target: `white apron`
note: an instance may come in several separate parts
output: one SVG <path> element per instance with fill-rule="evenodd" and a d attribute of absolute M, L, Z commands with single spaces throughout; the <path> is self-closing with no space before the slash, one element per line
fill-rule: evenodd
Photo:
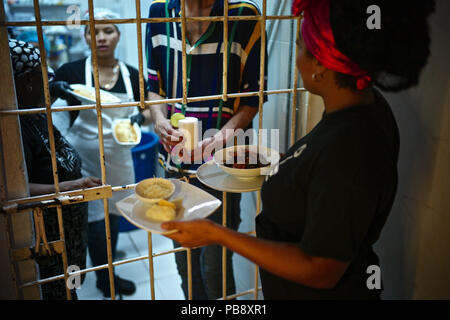
<path fill-rule="evenodd" d="M 136 107 L 122 107 L 120 108 L 106 108 L 102 109 L 102 114 L 104 147 L 106 178 L 106 182 L 112 186 L 119 186 L 134 183 L 134 171 L 132 157 L 130 147 L 119 145 L 115 142 L 112 133 L 112 122 L 118 118 L 128 118 L 137 112 Z M 98 132 L 97 113 L 95 109 L 90 110 L 81 110 L 77 118 L 72 126 L 68 131 L 67 138 L 79 153 L 82 159 L 82 172 L 83 176 L 95 176 L 101 178 L 101 173 Z M 120 70 L 125 84 L 126 94 L 111 92 L 123 102 L 134 101 L 134 97 L 129 72 L 126 66 L 123 62 L 119 62 Z M 104 219 L 103 200 L 90 201 L 88 206 L 89 216 L 89 222 L 94 222 Z M 120 215 L 115 205 L 115 203 L 132 193 L 132 189 L 123 191 L 113 192 L 112 198 L 108 199 L 109 213 L 113 214 Z M 91 58 L 87 57 L 85 67 L 85 85 L 92 87 L 91 69 Z"/>

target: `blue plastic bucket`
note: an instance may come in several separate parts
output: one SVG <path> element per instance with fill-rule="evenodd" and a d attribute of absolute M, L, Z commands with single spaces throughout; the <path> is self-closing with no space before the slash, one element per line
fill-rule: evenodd
<path fill-rule="evenodd" d="M 158 148 L 159 138 L 155 133 L 151 132 L 142 132 L 141 143 L 131 149 L 132 156 L 135 173 L 135 181 L 136 183 L 144 179 L 150 178 L 154 176 L 157 163 Z M 120 232 L 133 230 L 137 228 L 125 219 L 122 216 L 119 225 Z"/>
<path fill-rule="evenodd" d="M 140 182 L 141 180 L 153 177 L 155 174 L 155 170 L 157 162 L 157 157 L 159 137 L 155 133 L 149 132 L 142 132 L 142 136 L 140 144 L 131 149 L 132 154 L 135 173 L 135 183 Z"/>

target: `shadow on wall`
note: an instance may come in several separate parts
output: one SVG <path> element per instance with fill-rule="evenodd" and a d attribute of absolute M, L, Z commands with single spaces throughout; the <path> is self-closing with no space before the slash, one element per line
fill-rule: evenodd
<path fill-rule="evenodd" d="M 450 1 L 438 0 L 435 13 L 431 17 L 430 22 L 432 41 L 430 58 L 427 66 L 422 73 L 420 85 L 416 88 L 397 94 L 385 95 L 392 107 L 399 126 L 401 138 L 399 165 L 399 183 L 396 200 L 380 239 L 375 248 L 380 257 L 384 288 L 383 299 L 450 299 L 450 252 L 447 248 L 450 244 L 450 115 L 450 78 L 448 72 L 450 65 L 448 58 L 450 54 L 450 46 L 447 37 L 450 25 L 445 13 L 450 12 Z"/>

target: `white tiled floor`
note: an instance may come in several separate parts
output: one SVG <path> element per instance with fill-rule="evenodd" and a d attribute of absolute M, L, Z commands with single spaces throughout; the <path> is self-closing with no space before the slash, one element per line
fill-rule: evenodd
<path fill-rule="evenodd" d="M 181 280 L 178 274 L 175 263 L 174 254 L 166 254 L 154 258 L 155 292 L 155 298 L 165 300 L 176 300 L 185 299 L 184 295 L 181 289 Z M 142 260 L 125 264 L 116 267 L 116 274 L 125 279 L 131 280 L 136 284 L 137 290 L 132 296 L 123 296 L 123 299 L 130 300 L 147 300 L 151 298 L 149 264 L 148 260 Z M 117 250 L 125 253 L 125 257 L 121 257 L 121 260 L 146 255 L 148 254 L 148 245 L 147 232 L 143 230 L 138 229 L 119 233 L 118 247 Z M 242 292 L 250 289 L 254 287 L 254 278 L 255 266 L 241 256 L 233 254 L 233 262 L 237 292 Z M 241 205 L 241 224 L 238 231 L 246 232 L 254 229 L 255 206 L 254 195 L 250 193 L 243 194 Z M 96 277 L 94 272 L 89 272 L 83 284 L 77 292 L 79 300 L 91 300 L 102 299 L 102 293 L 96 287 Z M 164 236 L 152 234 L 153 252 L 162 252 L 173 248 L 172 241 Z M 238 299 L 253 299 L 253 295 L 249 294 Z M 93 266 L 88 256 L 88 267 Z"/>

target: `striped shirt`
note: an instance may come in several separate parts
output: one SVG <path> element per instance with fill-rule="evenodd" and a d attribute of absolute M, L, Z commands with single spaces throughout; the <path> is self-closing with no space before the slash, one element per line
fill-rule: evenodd
<path fill-rule="evenodd" d="M 182 69 L 182 46 L 181 23 L 173 22 L 171 23 L 148 23 L 146 29 L 146 49 L 148 73 L 148 90 L 168 98 L 183 98 Z M 227 93 L 233 93 L 252 92 L 259 91 L 261 36 L 261 21 L 243 21 L 228 21 L 229 51 L 227 78 Z M 201 38 L 193 45 L 186 40 L 188 87 L 188 97 L 192 97 L 218 95 L 222 93 L 223 55 L 224 51 L 223 30 L 223 22 L 211 22 L 208 28 Z M 257 108 L 259 104 L 259 96 L 252 97 L 230 98 L 222 104 L 222 111 L 219 124 L 219 110 L 220 100 L 192 102 L 187 105 L 185 111 L 186 116 L 198 118 L 203 134 L 207 129 L 214 128 L 220 129 L 234 114 L 241 105 L 251 106 Z M 149 17 L 181 17 L 180 0 L 154 0 L 150 7 Z M 260 11 L 254 2 L 249 0 L 229 0 L 229 16 L 243 16 L 260 15 Z M 223 16 L 224 8 L 223 0 L 216 0 L 210 15 L 215 16 Z M 166 153 L 161 146 L 160 151 L 160 161 L 167 170 L 175 169 L 166 158 Z M 168 107 L 169 114 L 182 111 L 182 105 L 178 103 Z M 183 169 L 189 173 L 195 172 L 196 165 L 189 166 L 184 165 Z"/>

